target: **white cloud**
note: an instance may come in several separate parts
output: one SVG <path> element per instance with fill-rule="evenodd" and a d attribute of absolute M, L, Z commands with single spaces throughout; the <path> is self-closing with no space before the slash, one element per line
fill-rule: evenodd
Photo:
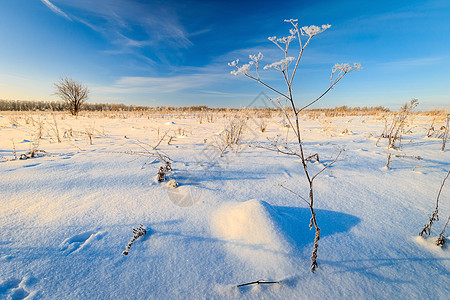
<path fill-rule="evenodd" d="M 119 44 L 124 47 L 138 47 L 161 44 L 170 44 L 171 47 L 178 48 L 185 48 L 191 46 L 192 42 L 188 39 L 190 35 L 178 21 L 178 17 L 174 9 L 169 6 L 161 4 L 138 1 L 114 0 L 101 0 L 95 1 L 79 0 L 67 2 L 65 5 L 76 9 L 77 13 L 74 19 L 82 23 L 96 31 L 100 32 L 108 38 L 114 43 Z M 40 0 L 56 13 L 67 15 L 54 5 L 48 0 Z M 130 31 L 138 32 L 141 37 L 139 40 L 130 37 Z"/>
<path fill-rule="evenodd" d="M 96 93 L 107 93 L 128 94 L 135 93 L 158 94 L 165 94 L 178 92 L 203 87 L 207 87 L 212 84 L 220 82 L 224 78 L 223 74 L 200 74 L 180 75 L 168 77 L 149 77 L 127 76 L 122 77 L 115 81 L 113 85 L 94 87 Z"/>
<path fill-rule="evenodd" d="M 41 0 L 42 4 L 43 3 L 55 13 L 67 19 L 68 20 L 72 21 L 72 19 L 65 13 L 59 8 L 57 7 L 52 3 L 48 0 Z"/>
<path fill-rule="evenodd" d="M 64 1 L 64 8 L 70 12 L 70 17 L 53 3 L 57 0 L 40 0 L 51 10 L 69 20 L 78 22 L 101 34 L 110 44 L 108 49 L 103 50 L 104 53 L 115 54 L 131 54 L 144 63 L 152 65 L 156 60 L 168 66 L 175 64 L 183 56 L 183 51 L 193 45 L 191 37 L 208 32 L 208 29 L 189 33 L 180 22 L 177 8 L 164 2 L 117 0 L 88 0 Z"/>

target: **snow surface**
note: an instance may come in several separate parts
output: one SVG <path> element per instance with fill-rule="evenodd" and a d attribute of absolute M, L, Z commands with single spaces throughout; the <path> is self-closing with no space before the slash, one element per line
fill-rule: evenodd
<path fill-rule="evenodd" d="M 441 139 L 424 137 L 432 120 L 432 116 L 415 116 L 398 154 L 420 156 L 424 159 L 393 158 L 390 169 L 386 169 L 386 148 L 375 144 L 384 127 L 384 119 L 379 116 L 302 118 L 304 145 L 307 154 L 319 153 L 321 161 L 309 163 L 310 171 L 317 172 L 333 159 L 342 148 L 346 149 L 337 162 L 314 181 L 317 216 L 322 232 L 318 253 L 319 269 L 313 274 L 308 270 L 315 232 L 309 230 L 310 211 L 303 202 L 278 185 L 282 184 L 305 196 L 308 189 L 298 159 L 252 146 L 279 135 L 291 141 L 294 135 L 283 126 L 279 117 L 267 118 L 268 129 L 262 134 L 251 115 L 241 146 L 228 149 L 222 158 L 214 144 L 231 115 L 217 114 L 211 123 L 190 115 L 149 116 L 128 114 L 85 114 L 77 118 L 62 114 L 55 115 L 62 142 L 57 142 L 53 116 L 48 113 L 0 113 L 0 298 L 13 299 L 222 299 L 447 299 L 450 291 L 450 250 L 438 248 L 430 240 L 417 237 L 434 208 L 438 190 L 450 164 L 450 150 L 441 151 Z M 161 164 L 136 154 L 156 144 L 166 131 L 168 135 L 158 148 L 172 159 L 173 177 L 179 187 L 153 181 Z M 440 221 L 433 226 L 434 234 L 439 233 L 450 211 L 450 185 L 445 185 L 440 198 Z M 17 155 L 28 152 L 37 139 L 39 121 L 44 129 L 37 149 L 47 152 L 26 160 L 14 160 L 14 147 Z M 134 242 L 127 256 L 121 255 L 140 223 L 146 227 L 148 233 Z M 236 286 L 257 280 L 279 281 L 275 284 Z M 92 146 L 87 135 L 88 130 L 93 132 Z"/>

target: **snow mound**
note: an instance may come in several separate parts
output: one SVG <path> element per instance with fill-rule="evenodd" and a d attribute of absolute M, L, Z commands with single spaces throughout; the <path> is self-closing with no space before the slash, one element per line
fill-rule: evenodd
<path fill-rule="evenodd" d="M 214 232 L 223 239 L 233 241 L 242 244 L 257 245 L 264 249 L 281 251 L 285 251 L 286 242 L 280 222 L 281 217 L 276 210 L 276 209 L 266 202 L 253 199 L 242 203 L 232 204 L 222 206 L 215 214 L 212 221 L 212 227 Z"/>
<path fill-rule="evenodd" d="M 211 228 L 214 234 L 223 241 L 227 252 L 232 256 L 232 259 L 237 258 L 262 274 L 266 273 L 272 276 L 284 276 L 294 271 L 293 266 L 292 259 L 295 247 L 289 242 L 287 223 L 283 222 L 283 215 L 279 213 L 276 209 L 266 202 L 255 200 L 250 200 L 242 203 L 226 204 L 221 207 L 212 215 Z"/>

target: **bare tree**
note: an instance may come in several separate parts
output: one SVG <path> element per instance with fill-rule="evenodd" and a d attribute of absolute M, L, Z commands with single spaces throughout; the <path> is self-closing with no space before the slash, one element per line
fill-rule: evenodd
<path fill-rule="evenodd" d="M 284 92 L 264 82 L 260 77 L 259 68 L 259 64 L 263 57 L 261 53 L 257 55 L 249 55 L 251 61 L 247 64 L 240 66 L 238 59 L 228 64 L 236 69 L 230 73 L 236 75 L 243 75 L 259 83 L 279 96 L 279 99 L 272 99 L 282 110 L 291 128 L 294 132 L 298 149 L 296 150 L 290 148 L 286 145 L 281 145 L 276 141 L 265 149 L 276 151 L 288 155 L 299 156 L 309 188 L 308 196 L 304 197 L 293 191 L 286 188 L 308 204 L 311 213 L 310 228 L 315 228 L 315 234 L 314 247 L 311 259 L 311 271 L 314 272 L 317 266 L 317 258 L 318 242 L 320 238 L 320 229 L 316 217 L 316 213 L 314 207 L 314 196 L 313 183 L 314 179 L 326 169 L 336 162 L 339 155 L 330 163 L 317 173 L 312 174 L 308 167 L 307 162 L 311 160 L 315 155 L 309 156 L 305 155 L 303 147 L 304 143 L 301 133 L 301 129 L 299 116 L 301 112 L 318 101 L 325 96 L 346 74 L 363 69 L 358 62 L 352 65 L 345 63 L 335 65 L 332 69 L 329 87 L 319 96 L 304 106 L 297 106 L 294 100 L 293 93 L 293 81 L 305 48 L 307 47 L 313 37 L 321 33 L 331 27 L 331 25 L 314 26 L 316 25 L 299 27 L 296 19 L 284 20 L 294 26 L 290 31 L 290 35 L 282 38 L 272 37 L 267 38 L 276 45 L 284 53 L 284 58 L 277 62 L 264 66 L 264 70 L 274 70 L 281 73 L 286 84 L 286 89 Z M 296 57 L 292 57 L 288 56 L 288 52 L 291 41 L 296 39 L 299 41 L 299 49 Z M 252 66 L 255 66 L 255 74 L 250 74 L 249 72 Z M 288 107 L 284 107 L 281 103 L 282 99 L 286 101 Z M 295 65 L 292 69 L 288 68 L 293 61 Z M 302 41 L 302 36 L 306 37 L 306 41 Z"/>
<path fill-rule="evenodd" d="M 59 80 L 59 82 L 54 84 L 56 90 L 55 94 L 59 96 L 63 101 L 72 115 L 77 116 L 83 105 L 87 99 L 90 91 L 87 86 L 68 77 L 64 77 Z"/>

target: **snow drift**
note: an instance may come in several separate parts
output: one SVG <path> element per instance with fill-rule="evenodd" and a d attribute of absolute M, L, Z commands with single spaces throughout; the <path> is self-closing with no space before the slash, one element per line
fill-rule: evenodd
<path fill-rule="evenodd" d="M 226 243 L 226 248 L 232 256 L 236 257 L 246 263 L 251 264 L 253 268 L 269 270 L 274 273 L 281 271 L 284 275 L 292 271 L 292 260 L 295 256 L 291 255 L 295 252 L 295 247 L 292 239 L 288 233 L 292 231 L 289 227 L 296 225 L 284 219 L 284 215 L 280 214 L 276 209 L 266 202 L 253 199 L 242 203 L 226 204 L 219 208 L 212 216 L 211 226 L 214 234 Z"/>

